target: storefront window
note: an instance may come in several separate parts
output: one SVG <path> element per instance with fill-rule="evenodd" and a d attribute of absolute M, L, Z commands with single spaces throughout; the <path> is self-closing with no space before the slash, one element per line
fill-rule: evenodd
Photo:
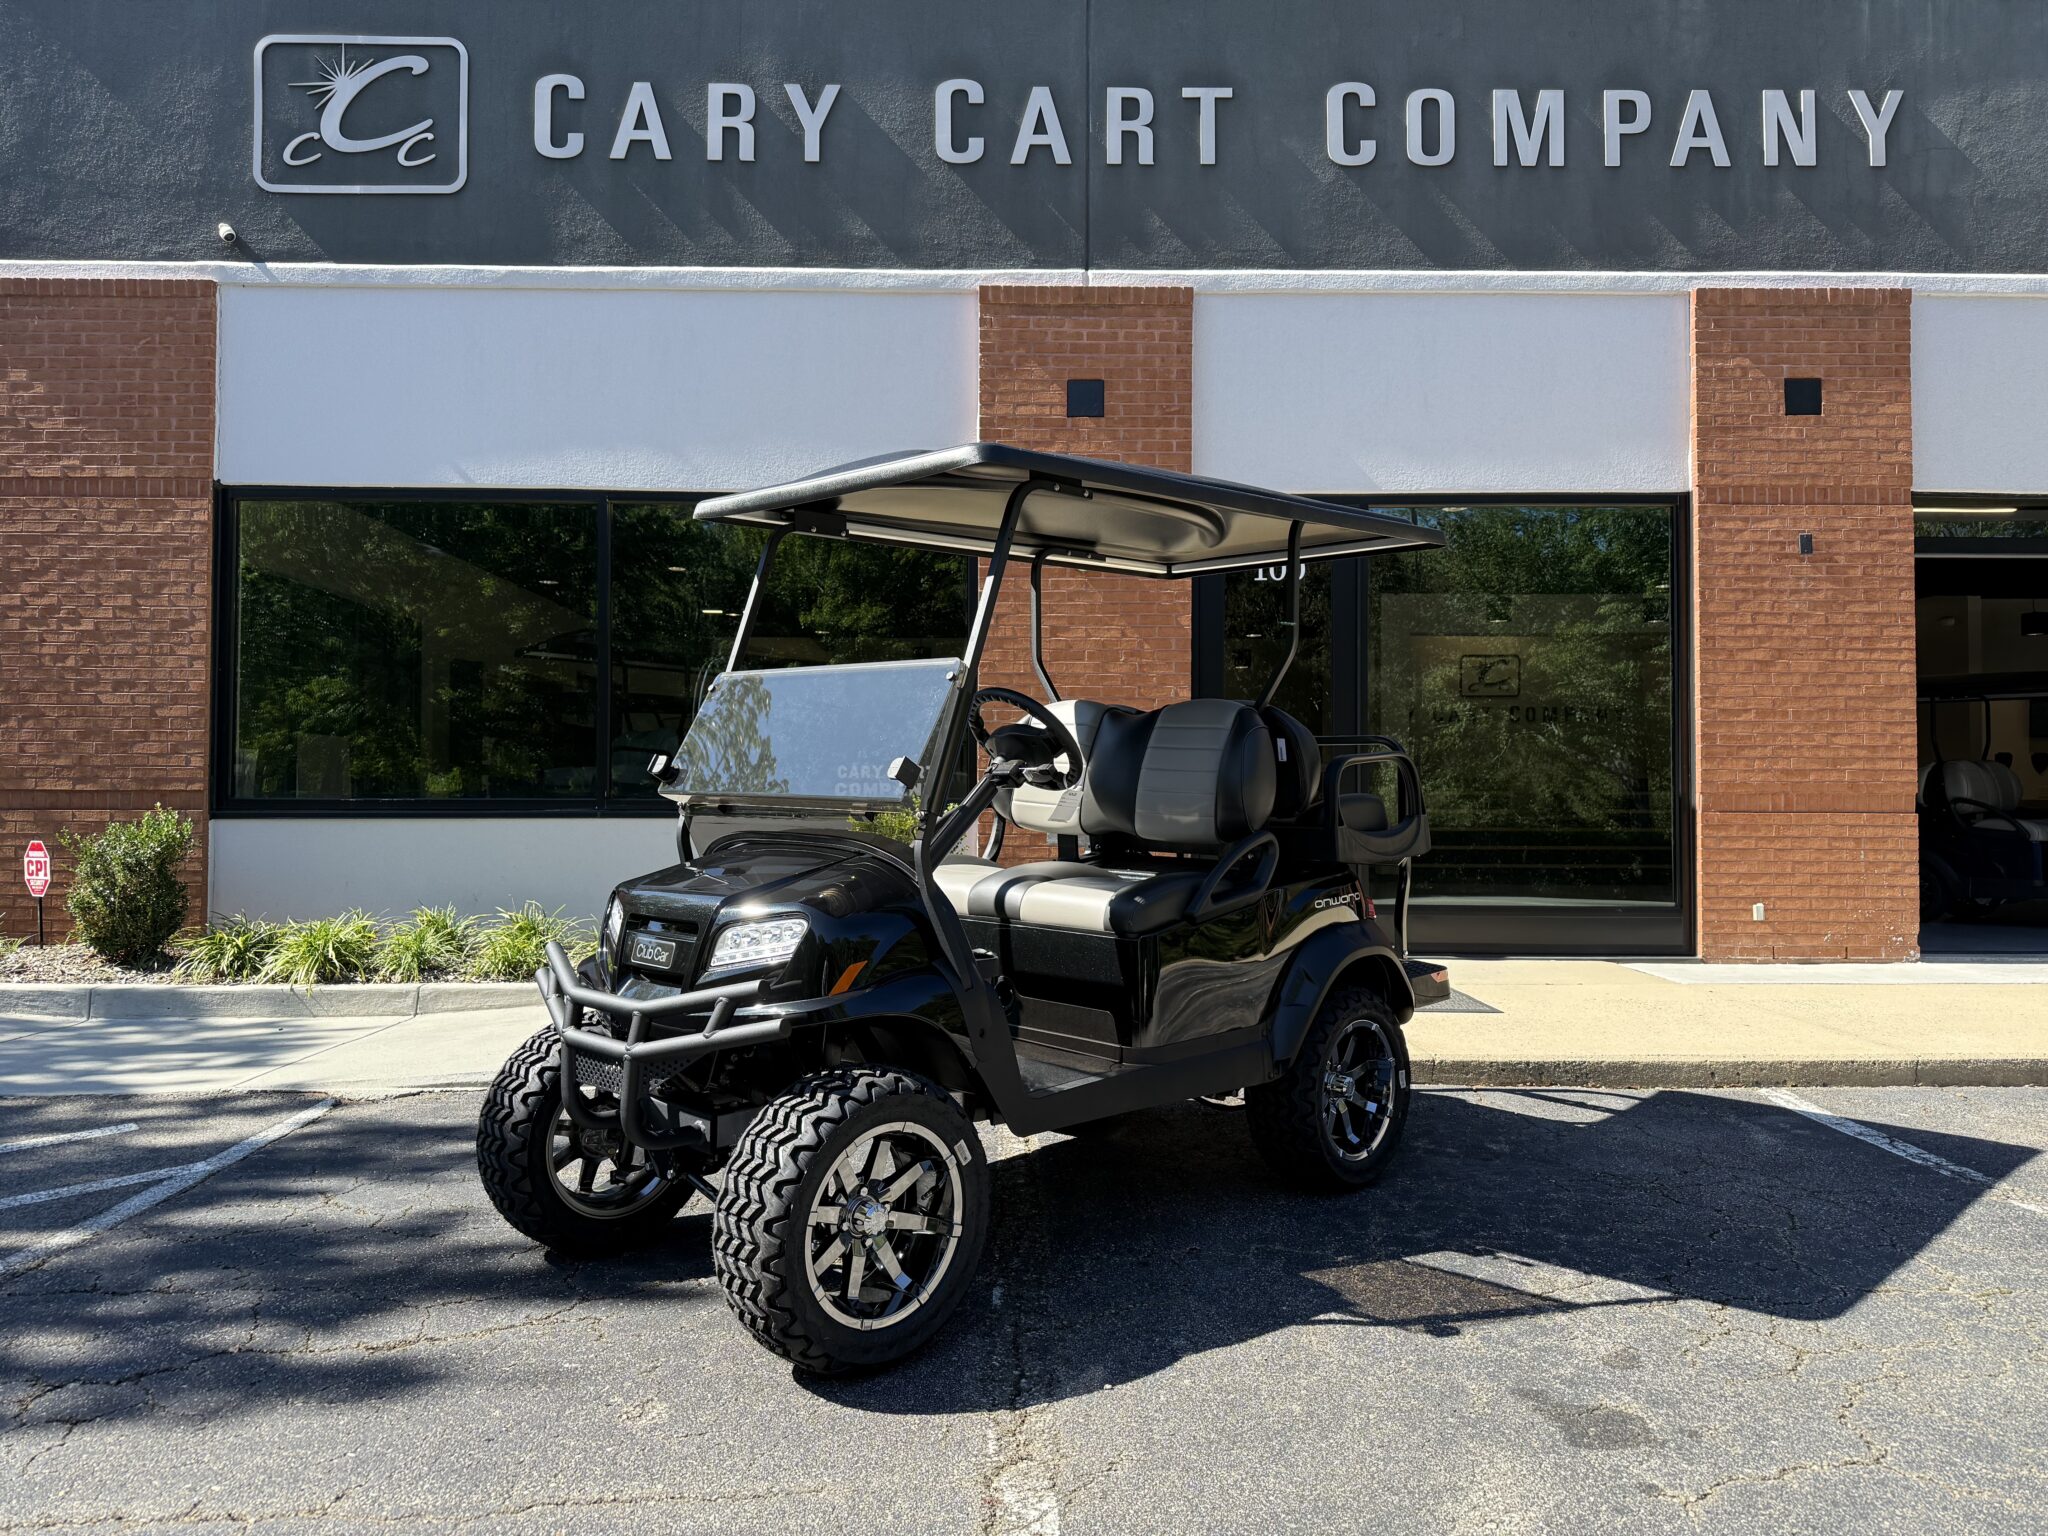
<path fill-rule="evenodd" d="M 249 500 L 237 508 L 233 787 L 236 798 L 271 800 L 546 800 L 594 794 L 598 509 L 588 504 L 399 501 Z"/>
<path fill-rule="evenodd" d="M 237 498 L 230 505 L 233 637 L 223 698 L 233 753 L 226 798 L 235 803 L 660 803 L 645 768 L 651 755 L 674 748 L 710 681 L 725 664 L 765 536 L 757 530 L 693 522 L 687 502 L 360 500 Z M 756 667 L 957 655 L 966 642 L 971 574 L 963 557 L 794 537 L 781 544 L 744 663 Z M 610 581 L 601 580 L 599 552 L 609 517 Z"/>
<path fill-rule="evenodd" d="M 1412 507 L 1398 511 L 1446 534 L 1445 548 L 1308 565 L 1303 575 L 1300 648 L 1276 701 L 1323 737 L 1328 756 L 1357 750 L 1367 732 L 1395 736 L 1419 766 L 1431 810 L 1433 850 L 1415 869 L 1425 936 L 1433 931 L 1429 912 L 1489 903 L 1560 909 L 1586 906 L 1675 909 L 1678 902 L 1671 614 L 1674 520 L 1669 504 L 1652 505 Z M 1285 586 L 1278 569 L 1229 574 L 1206 611 L 1198 689 L 1235 698 L 1256 698 L 1286 647 Z M 1349 786 L 1391 793 L 1391 775 Z"/>
<path fill-rule="evenodd" d="M 1369 569 L 1369 728 L 1401 738 L 1417 761 L 1429 798 L 1434 849 L 1416 870 L 1419 897 L 1458 900 L 1669 904 L 1676 901 L 1673 767 L 1672 518 L 1668 507 L 1485 506 L 1417 510 L 1418 520 L 1448 536 L 1444 549 L 1376 558 Z"/>

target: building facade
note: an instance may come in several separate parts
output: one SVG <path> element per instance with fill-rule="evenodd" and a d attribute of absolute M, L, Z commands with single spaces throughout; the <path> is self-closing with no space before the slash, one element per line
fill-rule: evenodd
<path fill-rule="evenodd" d="M 1578 0 L 1538 19 L 1468 2 L 1332 7 L 1035 1 L 972 17 L 925 3 L 618 3 L 591 17 L 547 5 L 268 0 L 139 13 L 112 0 L 0 0 L 11 35 L 0 129 L 0 836 L 15 845 L 167 803 L 199 821 L 194 915 L 543 903 L 591 911 L 620 873 L 667 861 L 674 832 L 640 765 L 687 722 L 744 590 L 751 549 L 687 518 L 693 498 L 886 451 L 984 438 L 1149 463 L 1394 508 L 1446 530 L 1444 551 L 1314 567 L 1284 704 L 1330 741 L 1390 732 L 1419 755 L 1439 842 L 1420 880 L 1419 939 L 1441 949 L 1907 959 L 1920 948 L 1922 767 L 1950 757 L 2003 758 L 2029 800 L 2048 799 L 2048 707 L 2020 696 L 1944 713 L 1921 702 L 1935 681 L 2048 671 L 2035 611 L 2048 535 L 2048 14 L 2010 0 L 1863 0 L 1816 17 L 1775 5 Z M 1050 668 L 1065 690 L 1138 705 L 1255 688 L 1287 641 L 1271 572 L 1158 585 L 1049 572 Z M 763 631 L 771 657 L 867 656 L 964 633 L 971 571 L 898 558 L 791 566 Z M 990 679 L 1030 683 L 1022 594 L 997 629 Z M 10 883 L 0 927 L 21 934 L 31 909 Z"/>

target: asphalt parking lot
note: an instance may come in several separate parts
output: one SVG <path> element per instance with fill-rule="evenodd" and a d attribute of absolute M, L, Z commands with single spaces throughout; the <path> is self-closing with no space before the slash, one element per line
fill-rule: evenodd
<path fill-rule="evenodd" d="M 623 1263 L 559 1263 L 513 1235 L 484 1203 L 471 1166 L 472 1093 L 333 1103 L 297 1094 L 0 1101 L 0 1530 L 198 1528 L 742 1531 L 1093 1532 L 1130 1531 L 2040 1531 L 2048 1503 L 2048 1089 L 1807 1089 L 1793 1108 L 1752 1092 L 1435 1091 L 1419 1097 L 1402 1161 L 1378 1191 L 1337 1200 L 1297 1197 L 1270 1184 L 1233 1111 L 1199 1104 L 1137 1118 L 1089 1140 L 995 1138 L 999 1216 L 976 1296 L 932 1351 L 887 1376 L 825 1384 L 798 1378 L 742 1335 L 712 1281 L 704 1206 L 691 1205 L 662 1246 Z"/>

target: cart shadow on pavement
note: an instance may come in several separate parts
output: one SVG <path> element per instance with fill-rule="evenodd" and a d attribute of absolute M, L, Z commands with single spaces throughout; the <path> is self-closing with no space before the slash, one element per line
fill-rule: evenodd
<path fill-rule="evenodd" d="M 1187 1358 L 1291 1329 L 1404 1330 L 1426 1339 L 1586 1308 L 1655 1306 L 1666 1297 L 1710 1301 L 1781 1319 L 1824 1320 L 1842 1315 L 1932 1242 L 1984 1193 L 1766 1103 L 1697 1094 L 1533 1090 L 1418 1094 L 1402 1154 L 1378 1188 L 1355 1196 L 1307 1197 L 1277 1185 L 1254 1154 L 1240 1112 L 1193 1104 L 1136 1116 L 1086 1138 L 1046 1137 L 995 1163 L 996 1222 L 984 1269 L 958 1315 L 927 1351 L 887 1373 L 848 1380 L 800 1379 L 807 1390 L 858 1411 L 926 1414 L 1025 1407 L 1142 1379 Z M 744 1344 L 712 1279 L 709 1213 L 695 1201 L 658 1245 L 623 1258 L 579 1263 L 554 1259 L 506 1229 L 475 1180 L 472 1102 L 430 1097 L 387 1107 L 345 1106 L 137 1219 L 0 1284 L 0 1430 L 168 1413 L 214 1419 L 282 1402 L 372 1406 L 434 1391 L 461 1370 L 551 1374 L 561 1359 L 584 1360 L 601 1378 L 670 1350 L 680 1372 L 710 1337 L 771 1373 L 785 1368 Z M 166 1148 L 125 1147 L 208 1101 L 123 1100 L 143 1132 L 46 1165 L 0 1169 L 28 1189 L 165 1161 Z M 1909 1129 L 1893 1135 L 1996 1179 L 2035 1156 L 2034 1148 Z M 89 1215 L 88 1207 L 34 1205 L 0 1213 L 0 1252 Z M 64 1101 L 9 1102 L 9 1134 L 30 1136 L 76 1123 Z M 258 1124 L 301 1104 L 282 1098 L 248 1112 Z"/>
<path fill-rule="evenodd" d="M 1764 1102 L 1676 1091 L 1490 1090 L 1482 1094 L 1419 1093 L 1401 1154 L 1380 1186 L 1352 1196 L 1303 1196 L 1276 1184 L 1255 1155 L 1240 1113 L 1198 1103 L 1132 1118 L 1105 1135 L 1053 1138 L 996 1164 L 997 1225 L 977 1295 L 930 1351 L 881 1376 L 811 1383 L 813 1390 L 855 1409 L 911 1413 L 1022 1408 L 1144 1378 L 1186 1358 L 1294 1327 L 1389 1328 L 1445 1338 L 1519 1317 L 1692 1299 L 1788 1321 L 1839 1318 L 1931 1243 L 1985 1192 Z M 2038 1154 L 2028 1146 L 1879 1126 L 1875 1128 L 1998 1180 Z M 989 1352 L 1006 1354 L 1013 1368 L 990 1394 Z"/>

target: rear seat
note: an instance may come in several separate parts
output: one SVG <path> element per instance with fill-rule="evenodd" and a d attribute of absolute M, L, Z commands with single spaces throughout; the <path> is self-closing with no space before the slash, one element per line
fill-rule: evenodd
<path fill-rule="evenodd" d="M 1051 860 L 1007 869 L 979 859 L 945 860 L 934 873 L 935 883 L 960 914 L 1092 932 L 1142 936 L 1182 919 L 1209 868 L 1149 857 L 1152 853 L 1218 854 L 1238 839 L 1264 828 L 1273 811 L 1277 789 L 1276 752 L 1269 726 L 1250 705 L 1221 700 L 1193 700 L 1145 712 L 1074 700 L 1051 706 L 1075 733 L 1085 758 L 1083 782 L 1063 793 L 1025 789 L 1009 792 L 1009 815 L 1015 825 L 1051 835 L 1089 835 L 1135 851 L 1114 865 Z"/>

